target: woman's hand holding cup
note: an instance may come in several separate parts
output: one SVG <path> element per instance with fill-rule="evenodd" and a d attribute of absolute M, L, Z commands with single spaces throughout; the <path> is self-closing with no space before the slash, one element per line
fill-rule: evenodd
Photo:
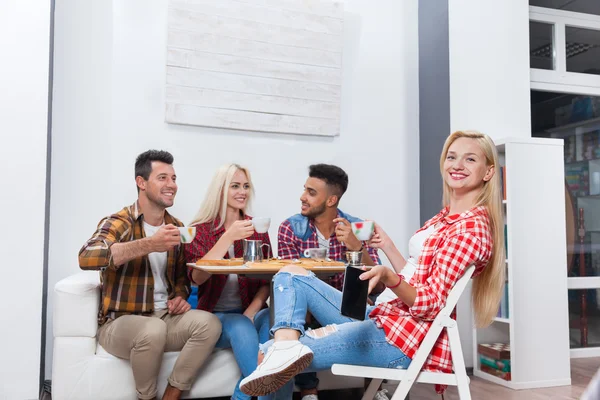
<path fill-rule="evenodd" d="M 235 241 L 245 239 L 253 235 L 254 233 L 254 227 L 251 220 L 237 220 L 227 229 L 226 233 L 232 241 Z"/>
<path fill-rule="evenodd" d="M 370 240 L 369 239 L 368 244 L 371 248 L 382 249 L 384 252 L 389 249 L 394 244 L 386 232 L 376 223 L 374 225 L 374 233 Z"/>

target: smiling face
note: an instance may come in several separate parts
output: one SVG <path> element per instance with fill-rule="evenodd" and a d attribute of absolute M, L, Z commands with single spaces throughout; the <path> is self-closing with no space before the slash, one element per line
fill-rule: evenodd
<path fill-rule="evenodd" d="M 250 184 L 246 175 L 243 170 L 237 170 L 233 176 L 227 192 L 227 207 L 236 210 L 245 210 L 249 197 L 251 189 Z"/>
<path fill-rule="evenodd" d="M 145 196 L 148 202 L 160 208 L 167 208 L 172 206 L 178 189 L 175 172 L 173 166 L 159 161 L 152 161 L 152 170 L 147 181 L 141 176 L 136 177 L 136 182 L 140 191 L 140 196 Z"/>
<path fill-rule="evenodd" d="M 327 203 L 331 196 L 326 183 L 321 179 L 309 177 L 304 186 L 304 190 L 300 198 L 301 202 L 301 214 L 309 218 L 313 219 L 324 213 L 327 207 Z"/>
<path fill-rule="evenodd" d="M 443 166 L 444 176 L 444 180 L 450 188 L 455 194 L 462 195 L 471 192 L 481 190 L 485 182 L 489 180 L 493 175 L 493 166 L 488 166 L 486 158 L 476 139 L 465 137 L 460 137 L 453 142 L 448 149 Z"/>

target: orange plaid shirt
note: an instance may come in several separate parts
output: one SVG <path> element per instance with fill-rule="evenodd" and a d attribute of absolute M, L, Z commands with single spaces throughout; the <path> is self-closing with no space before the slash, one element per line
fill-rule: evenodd
<path fill-rule="evenodd" d="M 109 319 L 115 319 L 120 316 L 129 314 L 150 315 L 154 309 L 154 280 L 148 257 L 144 256 L 132 260 L 122 265 L 114 265 L 110 246 L 115 243 L 122 243 L 144 238 L 145 234 L 143 227 L 143 213 L 137 201 L 132 205 L 124 208 L 118 212 L 101 220 L 94 235 L 84 244 L 79 253 L 79 265 L 82 270 L 100 270 L 102 286 L 100 309 L 98 319 L 100 325 L 104 323 Z M 169 299 L 179 296 L 186 300 L 190 293 L 190 288 L 183 248 L 179 245 L 168 251 L 167 259 L 166 280 Z M 172 224 L 179 227 L 184 225 L 165 211 L 165 224 Z"/>

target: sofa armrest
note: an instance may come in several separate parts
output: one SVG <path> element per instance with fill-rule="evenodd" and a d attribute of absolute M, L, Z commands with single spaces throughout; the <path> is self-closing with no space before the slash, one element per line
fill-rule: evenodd
<path fill-rule="evenodd" d="M 81 272 L 70 276 L 56 283 L 55 288 L 53 320 L 53 327 L 54 337 L 95 337 L 98 327 L 97 320 L 100 298 L 100 281 L 99 272 L 93 271 Z"/>

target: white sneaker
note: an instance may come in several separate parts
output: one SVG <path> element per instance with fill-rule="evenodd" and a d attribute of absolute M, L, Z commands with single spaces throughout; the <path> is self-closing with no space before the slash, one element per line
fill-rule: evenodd
<path fill-rule="evenodd" d="M 387 389 L 382 389 L 375 393 L 374 400 L 389 400 L 388 396 L 387 395 L 388 392 Z"/>
<path fill-rule="evenodd" d="M 309 366 L 313 358 L 313 352 L 307 346 L 303 345 L 297 340 L 276 342 L 269 348 L 262 362 L 254 372 L 240 382 L 240 390 L 244 393 L 253 396 L 263 396 L 275 392 L 287 383 L 293 377 Z"/>

